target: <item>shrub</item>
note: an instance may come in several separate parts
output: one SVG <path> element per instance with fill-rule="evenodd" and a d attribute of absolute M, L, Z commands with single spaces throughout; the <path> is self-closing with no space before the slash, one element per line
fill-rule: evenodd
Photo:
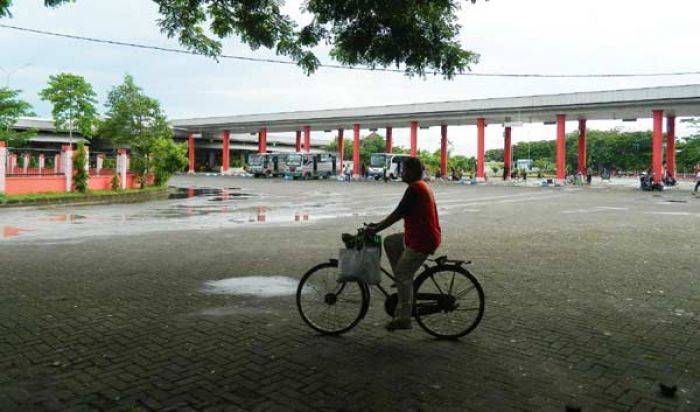
<path fill-rule="evenodd" d="M 82 143 L 79 143 L 75 154 L 73 158 L 73 171 L 74 187 L 78 192 L 85 193 L 88 188 L 88 181 L 89 177 L 85 167 L 86 161 L 86 154 L 84 146 Z"/>
<path fill-rule="evenodd" d="M 114 191 L 118 191 L 120 188 L 120 179 L 118 174 L 116 173 L 115 172 L 111 180 L 111 189 Z"/>
<path fill-rule="evenodd" d="M 152 163 L 153 167 L 155 185 L 161 186 L 166 184 L 173 173 L 183 170 L 188 165 L 187 150 L 186 144 L 177 144 L 169 139 L 163 139 L 158 142 L 153 153 L 153 159 Z"/>

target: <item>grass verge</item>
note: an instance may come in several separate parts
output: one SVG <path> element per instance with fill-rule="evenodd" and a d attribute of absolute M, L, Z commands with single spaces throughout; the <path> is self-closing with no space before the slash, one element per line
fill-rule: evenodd
<path fill-rule="evenodd" d="M 79 202 L 84 203 L 99 202 L 151 200 L 167 197 L 167 187 L 148 187 L 144 189 L 130 189 L 114 191 L 110 190 L 99 190 L 89 191 L 85 193 L 73 192 L 51 192 L 34 194 L 12 195 L 4 195 L 0 194 L 0 206 L 20 206 L 36 204 L 67 203 Z"/>

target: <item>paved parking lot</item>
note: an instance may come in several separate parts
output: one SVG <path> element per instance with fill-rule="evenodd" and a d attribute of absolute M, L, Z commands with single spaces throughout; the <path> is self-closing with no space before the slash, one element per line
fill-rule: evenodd
<path fill-rule="evenodd" d="M 381 300 L 375 295 L 369 315 L 353 332 L 338 338 L 318 337 L 299 319 L 289 287 L 310 267 L 333 256 L 341 245 L 339 234 L 389 212 L 405 187 L 399 183 L 290 182 L 218 177 L 176 177 L 172 185 L 209 190 L 178 190 L 173 199 L 148 204 L 5 209 L 0 214 L 0 410 L 65 409 L 324 410 L 563 410 L 567 404 L 589 410 L 700 410 L 700 199 L 679 191 L 660 194 L 641 193 L 633 190 L 528 188 L 435 184 L 444 236 L 440 254 L 469 258 L 487 296 L 486 314 L 479 328 L 459 342 L 435 341 L 421 330 L 387 333 Z M 212 293 L 212 281 L 254 276 L 270 279 L 250 286 L 255 294 Z M 679 386 L 672 400 L 659 395 L 658 383 Z"/>

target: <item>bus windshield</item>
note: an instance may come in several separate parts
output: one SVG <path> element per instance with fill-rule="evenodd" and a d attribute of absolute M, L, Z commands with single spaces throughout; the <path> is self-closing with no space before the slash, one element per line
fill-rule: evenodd
<path fill-rule="evenodd" d="M 249 164 L 253 166 L 258 166 L 263 164 L 264 156 L 265 155 L 253 155 L 249 156 Z"/>
<path fill-rule="evenodd" d="M 372 154 L 370 160 L 370 167 L 380 168 L 386 166 L 386 155 L 382 154 Z"/>
<path fill-rule="evenodd" d="M 286 156 L 286 164 L 292 166 L 300 166 L 302 162 L 302 155 L 296 154 L 290 154 Z"/>

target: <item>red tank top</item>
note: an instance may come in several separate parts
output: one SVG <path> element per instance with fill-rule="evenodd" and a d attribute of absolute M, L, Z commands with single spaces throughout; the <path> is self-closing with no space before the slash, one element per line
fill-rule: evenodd
<path fill-rule="evenodd" d="M 415 251 L 426 254 L 433 254 L 440 245 L 441 241 L 441 229 L 437 209 L 432 190 L 424 181 L 420 180 L 409 184 L 406 195 L 410 197 L 410 206 L 405 208 L 404 221 L 404 233 L 405 243 L 407 247 Z"/>

